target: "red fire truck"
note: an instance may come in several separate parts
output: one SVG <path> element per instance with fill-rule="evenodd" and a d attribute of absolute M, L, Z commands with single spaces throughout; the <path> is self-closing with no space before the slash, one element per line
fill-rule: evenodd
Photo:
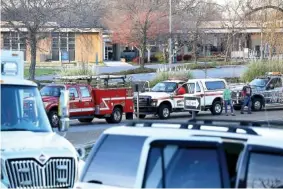
<path fill-rule="evenodd" d="M 54 127 L 58 127 L 59 122 L 58 111 L 58 103 L 61 89 L 68 89 L 70 93 L 70 103 L 69 105 L 70 119 L 77 119 L 81 122 L 86 123 L 90 123 L 95 118 L 105 118 L 108 123 L 120 123 L 124 113 L 127 120 L 128 119 L 133 119 L 134 106 L 133 101 L 133 91 L 131 87 L 127 85 L 126 76 L 115 76 L 107 75 L 105 76 L 69 76 L 57 78 L 61 81 L 58 84 L 57 82 L 44 86 L 40 91 L 50 123 Z"/>

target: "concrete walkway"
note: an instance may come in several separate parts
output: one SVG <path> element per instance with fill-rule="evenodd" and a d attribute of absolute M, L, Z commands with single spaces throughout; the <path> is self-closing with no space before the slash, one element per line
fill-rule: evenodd
<path fill-rule="evenodd" d="M 119 61 L 105 61 L 104 64 L 109 67 L 118 67 L 119 66 L 132 67 L 132 65 L 131 64 Z"/>

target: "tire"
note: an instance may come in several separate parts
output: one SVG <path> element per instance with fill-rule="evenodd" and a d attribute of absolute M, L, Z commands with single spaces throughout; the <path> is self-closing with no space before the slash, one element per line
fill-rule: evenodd
<path fill-rule="evenodd" d="M 144 114 L 140 114 L 139 116 L 139 120 L 140 119 L 143 119 L 147 116 Z M 137 114 L 136 114 L 135 115 L 137 118 L 138 116 Z"/>
<path fill-rule="evenodd" d="M 122 108 L 115 107 L 110 117 L 106 118 L 107 123 L 120 123 L 122 119 L 123 113 L 121 109 Z"/>
<path fill-rule="evenodd" d="M 57 110 L 53 110 L 49 112 L 48 115 L 49 121 L 53 129 L 54 128 L 59 128 L 59 125 L 60 119 L 58 115 L 58 111 Z"/>
<path fill-rule="evenodd" d="M 78 122 L 85 123 L 91 123 L 92 122 L 94 118 L 82 118 L 78 119 L 80 121 Z"/>
<path fill-rule="evenodd" d="M 133 120 L 133 113 L 126 113 L 125 118 L 126 116 L 126 120 Z"/>
<path fill-rule="evenodd" d="M 254 98 L 252 101 L 252 107 L 251 107 L 253 111 L 261 111 L 263 106 L 263 104 L 262 99 L 258 98 Z"/>
<path fill-rule="evenodd" d="M 214 101 L 210 110 L 213 116 L 214 115 L 221 115 L 223 110 L 223 106 L 221 102 L 219 101 Z"/>
<path fill-rule="evenodd" d="M 160 119 L 169 119 L 170 117 L 170 107 L 166 104 L 161 104 L 158 110 L 158 115 Z"/>

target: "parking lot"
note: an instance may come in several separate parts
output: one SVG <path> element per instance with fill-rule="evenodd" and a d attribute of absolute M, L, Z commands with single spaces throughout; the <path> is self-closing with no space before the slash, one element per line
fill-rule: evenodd
<path fill-rule="evenodd" d="M 76 146 L 83 146 L 87 144 L 94 143 L 102 132 L 106 129 L 112 127 L 123 125 L 125 119 L 119 124 L 115 125 L 111 125 L 106 123 L 104 119 L 94 119 L 91 124 L 84 124 L 80 123 L 76 120 L 71 120 L 71 126 L 69 130 L 66 134 L 66 138 L 72 143 Z M 244 115 L 240 114 L 240 111 L 236 111 L 236 116 L 227 116 L 223 113 L 219 116 L 212 116 L 209 111 L 207 112 L 202 112 L 198 114 L 196 118 L 203 119 L 210 119 L 245 120 L 257 121 L 276 120 L 283 120 L 283 109 L 277 109 L 275 110 L 268 110 L 257 112 L 253 112 L 252 115 L 245 113 Z M 168 121 L 168 122 L 173 121 L 185 121 L 191 118 L 191 115 L 188 113 L 173 113 Z M 153 116 L 149 116 L 144 120 L 153 120 L 158 118 Z"/>

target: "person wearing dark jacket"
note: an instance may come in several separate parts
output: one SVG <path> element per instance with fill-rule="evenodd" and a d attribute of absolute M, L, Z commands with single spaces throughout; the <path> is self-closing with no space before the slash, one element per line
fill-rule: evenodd
<path fill-rule="evenodd" d="M 241 109 L 241 114 L 244 114 L 244 110 L 245 106 L 248 106 L 248 114 L 251 114 L 251 105 L 252 101 L 251 103 L 252 90 L 249 84 L 247 84 L 247 85 L 243 87 L 242 92 L 243 101 Z"/>

